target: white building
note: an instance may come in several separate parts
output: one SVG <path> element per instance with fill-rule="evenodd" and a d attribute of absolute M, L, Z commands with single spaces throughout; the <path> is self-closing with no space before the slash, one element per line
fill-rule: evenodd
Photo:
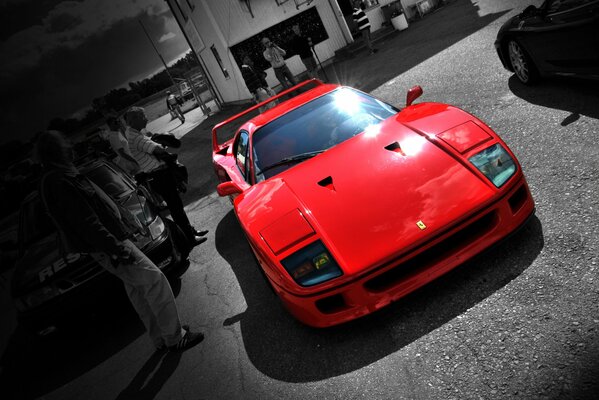
<path fill-rule="evenodd" d="M 250 94 L 246 87 L 239 68 L 242 54 L 249 54 L 257 66 L 266 71 L 268 84 L 273 88 L 279 84 L 274 75 L 273 71 L 262 57 L 261 37 L 267 36 L 285 49 L 284 44 L 290 33 L 292 24 L 299 23 L 304 35 L 311 37 L 315 45 L 314 50 L 319 60 L 324 64 L 333 58 L 336 51 L 346 46 L 354 41 L 352 33 L 355 29 L 351 17 L 351 0 L 166 0 L 193 50 L 197 54 L 211 84 L 220 102 L 227 103 L 250 99 Z M 435 0 L 363 0 L 373 31 L 379 30 L 389 15 L 387 7 L 393 2 L 393 8 L 401 4 L 409 18 L 415 11 L 414 4 L 436 2 Z M 297 55 L 286 60 L 291 72 L 297 75 L 306 69 Z"/>

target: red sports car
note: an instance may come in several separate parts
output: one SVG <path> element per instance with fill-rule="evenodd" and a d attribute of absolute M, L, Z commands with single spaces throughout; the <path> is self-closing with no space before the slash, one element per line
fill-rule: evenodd
<path fill-rule="evenodd" d="M 520 166 L 515 156 L 495 132 L 477 118 L 453 106 L 437 103 L 411 104 L 423 91 L 418 85 L 408 91 L 406 107 L 400 110 L 367 94 L 351 88 L 311 80 L 302 83 L 270 99 L 276 101 L 299 87 L 316 86 L 241 124 L 231 140 L 219 144 L 218 135 L 224 126 L 235 122 L 266 103 L 259 104 L 213 127 L 213 164 L 220 183 L 216 189 L 221 196 L 230 196 L 238 219 L 265 275 L 287 309 L 302 322 L 315 327 L 332 326 L 370 313 L 404 296 L 454 268 L 507 236 L 523 225 L 534 212 L 534 203 Z"/>

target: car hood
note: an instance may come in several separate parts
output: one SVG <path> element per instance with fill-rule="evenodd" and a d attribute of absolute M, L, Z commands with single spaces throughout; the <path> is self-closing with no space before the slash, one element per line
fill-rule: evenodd
<path fill-rule="evenodd" d="M 415 130 L 419 125 L 440 132 L 474 117 L 453 108 L 454 117 L 449 119 L 453 125 L 448 125 L 447 119 L 432 113 L 426 122 L 421 114 L 417 120 L 409 121 L 409 115 L 393 117 L 380 124 L 379 129 L 365 132 L 252 188 L 237 199 L 236 206 L 240 220 L 254 237 L 262 237 L 271 249 L 285 251 L 280 240 L 293 242 L 295 236 L 307 237 L 312 229 L 322 240 L 339 262 L 346 275 L 352 275 L 392 260 L 460 219 L 497 193 L 474 174 L 467 163 L 459 160 Z M 309 225 L 292 215 L 296 209 Z M 285 237 L 275 236 L 273 232 L 284 232 Z"/>

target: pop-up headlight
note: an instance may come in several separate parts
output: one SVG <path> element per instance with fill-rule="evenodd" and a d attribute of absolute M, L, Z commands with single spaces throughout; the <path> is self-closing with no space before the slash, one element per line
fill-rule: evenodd
<path fill-rule="evenodd" d="M 485 149 L 473 156 L 469 158 L 469 161 L 490 180 L 491 180 L 496 187 L 500 187 L 509 180 L 509 178 L 516 172 L 516 165 L 514 161 L 503 147 L 499 144 L 494 145 Z"/>
<path fill-rule="evenodd" d="M 282 264 L 287 271 L 300 286 L 312 286 L 324 282 L 342 275 L 342 271 L 337 263 L 321 241 L 318 240 L 282 260 Z"/>

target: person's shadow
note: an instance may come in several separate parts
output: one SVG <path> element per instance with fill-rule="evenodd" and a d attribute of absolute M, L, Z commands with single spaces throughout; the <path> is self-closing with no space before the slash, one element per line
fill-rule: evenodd
<path fill-rule="evenodd" d="M 126 400 L 141 399 L 146 400 L 153 399 L 158 393 L 166 382 L 176 369 L 180 361 L 182 353 L 168 353 L 157 351 L 149 358 L 126 388 L 117 396 L 116 400 Z"/>

